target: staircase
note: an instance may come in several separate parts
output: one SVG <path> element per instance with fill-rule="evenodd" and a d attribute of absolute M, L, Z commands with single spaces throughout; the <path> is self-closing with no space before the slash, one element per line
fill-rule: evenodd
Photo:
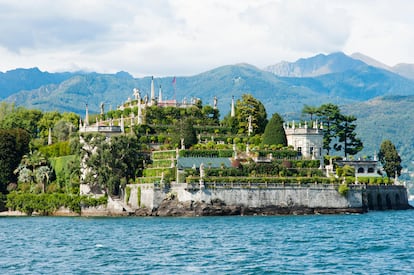
<path fill-rule="evenodd" d="M 130 207 L 130 206 L 123 202 L 123 201 L 121 198 L 113 196 L 109 196 L 108 199 L 108 206 L 107 206 L 110 213 L 118 215 L 122 214 L 129 215 L 130 215 L 136 212 Z"/>

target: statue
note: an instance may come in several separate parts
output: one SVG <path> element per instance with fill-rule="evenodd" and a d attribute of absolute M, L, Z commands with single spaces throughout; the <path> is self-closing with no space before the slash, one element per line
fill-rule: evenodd
<path fill-rule="evenodd" d="M 253 131 L 252 122 L 252 117 L 253 116 L 249 115 L 248 120 L 248 136 L 250 136 Z"/>
<path fill-rule="evenodd" d="M 103 115 L 104 115 L 104 102 L 101 102 L 100 107 L 100 114 Z"/>
<path fill-rule="evenodd" d="M 215 95 L 214 99 L 213 103 L 214 101 L 213 105 L 213 108 L 216 109 L 217 109 L 217 98 Z"/>
<path fill-rule="evenodd" d="M 203 189 L 204 187 L 204 175 L 205 177 L 204 163 L 201 163 L 199 168 L 200 174 L 200 179 L 199 183 L 200 185 L 200 189 Z"/>
<path fill-rule="evenodd" d="M 201 163 L 200 166 L 199 170 L 200 168 L 200 179 L 203 179 L 205 175 L 204 164 L 205 163 Z"/>
<path fill-rule="evenodd" d="M 133 90 L 133 94 L 135 98 L 135 100 L 138 100 L 139 102 L 140 98 L 140 90 L 138 88 L 134 88 Z"/>

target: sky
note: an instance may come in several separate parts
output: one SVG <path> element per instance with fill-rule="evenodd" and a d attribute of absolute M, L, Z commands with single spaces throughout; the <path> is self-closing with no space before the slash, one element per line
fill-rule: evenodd
<path fill-rule="evenodd" d="M 414 39 L 414 1 L 408 0 L 219 0 L 128 0 L 0 0 L 0 71 L 4 72 L 11 69 L 37 67 L 43 71 L 55 72 L 70 71 L 95 71 L 101 73 L 113 73 L 124 70 L 137 77 L 148 76 L 174 76 L 195 75 L 224 65 L 247 63 L 261 68 L 284 61 L 293 62 L 300 58 L 306 58 L 321 53 L 326 54 L 341 51 L 347 54 L 359 52 L 391 66 L 400 63 L 414 63 L 413 43 Z"/>

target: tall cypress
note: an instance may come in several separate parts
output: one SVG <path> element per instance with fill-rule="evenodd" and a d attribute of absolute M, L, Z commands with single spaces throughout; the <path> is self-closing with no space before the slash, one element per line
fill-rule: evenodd
<path fill-rule="evenodd" d="M 275 113 L 272 116 L 272 117 L 268 123 L 267 124 L 264 131 L 262 144 L 273 145 L 278 145 L 280 144 L 284 146 L 287 146 L 287 140 L 283 125 L 283 120 L 279 114 Z"/>

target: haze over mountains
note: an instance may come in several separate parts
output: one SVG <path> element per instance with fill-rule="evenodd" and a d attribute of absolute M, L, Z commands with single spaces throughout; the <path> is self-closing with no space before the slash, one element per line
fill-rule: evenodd
<path fill-rule="evenodd" d="M 282 62 L 260 69 L 248 64 L 227 65 L 189 77 L 176 76 L 176 86 L 172 85 L 173 76 L 154 79 L 157 89 L 161 86 L 164 99 L 189 100 L 193 97 L 200 98 L 204 104 L 212 104 L 215 95 L 218 99 L 218 106 L 223 117 L 230 111 L 231 97 L 240 98 L 243 93 L 250 93 L 265 105 L 269 117 L 277 111 L 285 120 L 302 119 L 301 111 L 304 104 L 315 106 L 330 102 L 339 105 L 346 113 L 353 114 L 358 118 L 358 132 L 364 143 L 365 148 L 362 154 L 371 155 L 378 151 L 381 141 L 386 138 L 391 139 L 395 144 L 405 160 L 405 166 L 410 168 L 414 153 L 414 142 L 406 133 L 413 133 L 414 127 L 409 123 L 414 111 L 414 64 L 401 64 L 391 67 L 361 54 L 346 55 L 342 52 L 299 59 L 295 62 Z M 133 88 L 139 88 L 142 95 L 149 94 L 151 77 L 135 78 L 125 72 L 113 74 L 86 73 L 82 72 L 70 73 L 47 73 L 34 69 L 17 69 L 0 74 L 0 99 L 17 105 L 44 110 L 70 111 L 83 115 L 87 102 L 91 112 L 98 113 L 101 101 L 105 103 L 106 110 L 116 107 L 132 95 Z"/>

